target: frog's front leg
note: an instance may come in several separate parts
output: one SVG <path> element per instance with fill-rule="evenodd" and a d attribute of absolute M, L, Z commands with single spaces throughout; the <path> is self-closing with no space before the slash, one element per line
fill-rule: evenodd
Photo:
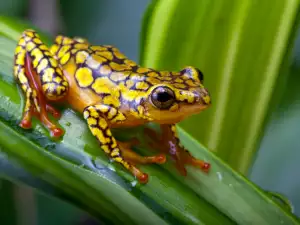
<path fill-rule="evenodd" d="M 145 131 L 148 136 L 152 139 L 152 147 L 159 149 L 163 152 L 168 153 L 172 157 L 176 164 L 177 169 L 181 174 L 185 176 L 187 174 L 185 166 L 187 164 L 198 168 L 207 173 L 210 167 L 210 164 L 200 159 L 197 159 L 190 154 L 183 146 L 180 142 L 175 124 L 168 125 L 164 124 L 160 125 L 162 134 L 160 137 L 153 129 L 146 129 Z"/>
<path fill-rule="evenodd" d="M 54 117 L 58 117 L 61 115 L 52 106 L 47 103 L 50 101 L 57 101 L 66 95 L 68 88 L 68 83 L 63 74 L 63 72 L 53 55 L 42 41 L 36 32 L 32 30 L 25 30 L 22 34 L 15 51 L 14 70 L 14 75 L 25 95 L 25 105 L 23 113 L 23 117 L 20 126 L 26 129 L 31 128 L 31 119 L 33 115 L 36 115 L 47 128 L 51 131 L 51 135 L 58 137 L 63 134 L 62 130 L 59 128 L 49 120 L 47 112 L 52 113 Z"/>
<path fill-rule="evenodd" d="M 148 175 L 140 170 L 134 165 L 138 164 L 155 163 L 161 164 L 166 161 L 166 156 L 161 154 L 157 155 L 148 157 L 144 157 L 137 154 L 130 149 L 134 142 L 130 143 L 120 142 L 115 139 L 112 135 L 111 129 L 109 124 L 118 122 L 126 119 L 122 113 L 113 107 L 102 104 L 98 104 L 100 105 L 89 106 L 83 111 L 84 117 L 87 121 L 88 126 L 91 132 L 97 139 L 100 143 L 100 146 L 104 151 L 107 155 L 115 161 L 121 164 L 135 176 L 142 183 L 146 183 L 148 180 Z"/>

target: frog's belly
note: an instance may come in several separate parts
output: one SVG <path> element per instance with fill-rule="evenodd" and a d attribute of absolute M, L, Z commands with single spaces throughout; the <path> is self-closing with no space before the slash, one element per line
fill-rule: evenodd
<path fill-rule="evenodd" d="M 88 106 L 95 105 L 100 102 L 100 98 L 93 91 L 89 89 L 85 89 L 78 87 L 73 75 L 68 75 L 65 71 L 65 74 L 69 83 L 69 90 L 67 95 L 66 100 L 71 108 L 78 112 L 83 113 L 84 109 Z"/>

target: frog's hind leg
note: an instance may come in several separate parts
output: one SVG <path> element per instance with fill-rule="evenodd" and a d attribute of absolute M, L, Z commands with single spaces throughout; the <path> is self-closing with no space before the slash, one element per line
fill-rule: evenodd
<path fill-rule="evenodd" d="M 32 116 L 37 116 L 46 127 L 51 131 L 51 135 L 57 137 L 61 136 L 63 134 L 62 130 L 52 123 L 48 117 L 48 112 L 52 114 L 56 118 L 60 116 L 59 112 L 55 110 L 52 106 L 48 104 L 48 101 L 55 101 L 61 99 L 66 93 L 68 88 L 68 84 L 59 65 L 46 46 L 42 42 L 37 34 L 32 30 L 25 30 L 22 35 L 15 50 L 15 60 L 14 75 L 21 87 L 25 95 L 25 105 L 23 113 L 23 117 L 20 126 L 26 129 L 31 128 L 31 120 Z"/>

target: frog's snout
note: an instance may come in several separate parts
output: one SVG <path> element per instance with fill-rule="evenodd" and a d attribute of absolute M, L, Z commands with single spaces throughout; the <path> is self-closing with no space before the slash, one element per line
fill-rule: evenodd
<path fill-rule="evenodd" d="M 209 93 L 207 89 L 205 88 L 203 88 L 203 90 L 202 88 L 196 96 L 196 102 L 199 102 L 200 104 L 207 105 L 207 106 L 211 104 L 211 98 Z"/>

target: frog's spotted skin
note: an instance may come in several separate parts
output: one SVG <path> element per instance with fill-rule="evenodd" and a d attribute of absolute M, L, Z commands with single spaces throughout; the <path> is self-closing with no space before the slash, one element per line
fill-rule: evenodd
<path fill-rule="evenodd" d="M 57 111 L 47 103 L 51 101 L 67 102 L 73 109 L 82 113 L 92 134 L 97 138 L 102 149 L 113 159 L 127 169 L 142 182 L 146 182 L 148 177 L 134 165 L 138 163 L 161 163 L 165 162 L 165 156 L 160 155 L 148 157 L 141 157 L 130 150 L 131 145 L 117 141 L 110 132 L 112 127 L 140 125 L 151 121 L 160 123 L 165 140 L 161 139 L 155 142 L 170 143 L 174 144 L 164 147 L 168 152 L 182 168 L 186 164 L 197 166 L 204 170 L 208 169 L 208 164 L 191 156 L 181 145 L 177 136 L 175 124 L 190 115 L 199 112 L 207 107 L 210 103 L 209 94 L 202 84 L 203 76 L 199 70 L 193 67 L 187 67 L 177 72 L 161 71 L 141 67 L 129 59 L 116 48 L 108 45 L 96 46 L 89 44 L 87 40 L 78 37 L 73 39 L 63 36 L 57 36 L 55 44 L 48 49 L 33 30 L 24 30 L 15 52 L 15 63 L 14 74 L 26 96 L 26 102 L 21 127 L 30 128 L 31 115 L 38 115 L 41 120 L 51 131 L 54 136 L 61 136 L 63 132 L 48 119 L 47 111 L 58 116 Z"/>
<path fill-rule="evenodd" d="M 42 114 L 41 119 L 47 127 L 51 130 L 52 134 L 60 134 L 63 132 L 53 124 L 48 118 L 47 114 L 43 112 L 50 111 L 56 114 L 58 113 L 49 105 L 48 105 L 41 99 L 39 104 L 37 92 L 41 91 L 49 100 L 58 100 L 66 95 L 68 88 L 68 83 L 64 75 L 60 66 L 52 56 L 47 47 L 43 44 L 38 35 L 32 30 L 24 31 L 15 51 L 15 56 L 14 75 L 19 82 L 26 96 L 26 100 L 23 119 L 20 125 L 24 128 L 29 128 L 31 125 L 31 118 L 32 110 Z M 40 76 L 39 83 L 35 82 L 36 75 Z M 33 70 L 26 70 L 26 68 L 33 68 Z"/>
<path fill-rule="evenodd" d="M 144 118 L 152 119 L 145 113 L 145 110 L 140 103 L 150 94 L 147 91 L 152 87 L 159 84 L 169 84 L 176 88 L 175 92 L 179 100 L 193 105 L 198 100 L 195 95 L 186 94 L 186 90 L 191 91 L 192 88 L 204 88 L 200 81 L 199 83 L 198 77 L 193 77 L 194 75 L 199 76 L 193 67 L 188 67 L 179 72 L 157 71 L 153 69 L 139 67 L 136 63 L 128 59 L 117 49 L 111 46 L 95 46 L 89 45 L 86 40 L 79 43 L 75 40 L 61 36 L 56 37 L 56 43 L 51 49 L 52 53 L 56 55 L 60 64 L 63 65 L 67 64 L 72 57 L 77 65 L 77 69 L 75 73 L 75 78 L 78 86 L 82 88 L 87 88 L 93 90 L 93 92 L 101 96 L 106 104 L 118 107 L 126 101 L 133 113 L 135 113 Z M 207 98 L 202 99 L 209 105 L 210 99 L 207 94 Z M 115 88 L 113 93 L 112 88 Z"/>
<path fill-rule="evenodd" d="M 41 85 L 44 93 L 48 98 L 52 100 L 56 100 L 64 96 L 67 92 L 68 84 L 60 66 L 53 58 L 50 53 L 48 49 L 41 41 L 38 35 L 34 31 L 30 30 L 26 30 L 23 34 L 16 49 L 15 74 L 22 85 L 22 87 L 25 92 L 30 89 L 28 81 L 25 74 L 25 63 L 26 59 L 25 55 L 28 54 L 32 59 L 32 65 L 33 67 L 41 78 Z"/>

